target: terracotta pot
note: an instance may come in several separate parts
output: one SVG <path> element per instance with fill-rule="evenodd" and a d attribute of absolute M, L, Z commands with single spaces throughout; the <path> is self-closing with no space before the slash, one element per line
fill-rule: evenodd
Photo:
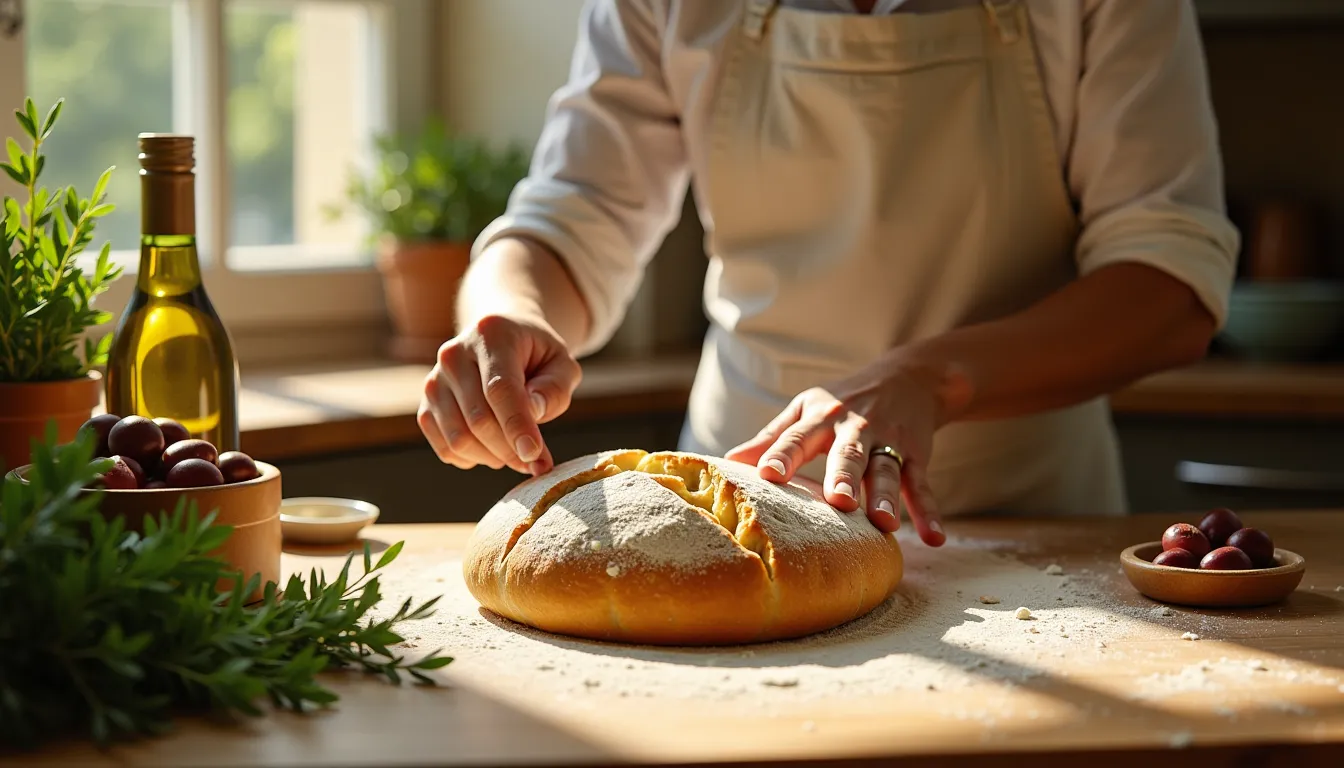
<path fill-rule="evenodd" d="M 63 381 L 28 383 L 0 383 L 0 468 L 12 468 L 29 463 L 32 439 L 44 439 L 48 421 L 55 420 L 58 440 L 64 443 L 73 440 L 79 427 L 91 416 L 93 411 L 100 403 L 102 387 L 102 375 L 95 371 L 83 378 Z"/>
<path fill-rule="evenodd" d="M 471 244 L 447 242 L 411 242 L 388 239 L 381 242 L 378 258 L 387 304 L 394 328 L 394 335 L 389 350 L 392 357 L 406 362 L 433 363 L 439 346 L 455 334 L 455 301 L 459 285 L 469 263 Z"/>
<path fill-rule="evenodd" d="M 261 476 L 251 481 L 211 487 L 183 489 L 103 490 L 98 511 L 107 519 L 122 517 L 127 530 L 142 531 L 145 516 L 166 512 L 171 513 L 182 498 L 195 503 L 199 514 L 216 511 L 215 524 L 232 526 L 234 530 L 228 540 L 214 553 L 249 578 L 258 573 L 261 578 L 258 589 L 247 597 L 248 603 L 260 599 L 267 581 L 280 583 L 282 543 L 280 508 L 282 496 L 281 473 L 272 465 L 257 461 Z M 26 481 L 27 466 L 11 471 L 10 476 Z M 232 590 L 232 580 L 223 580 L 217 585 L 220 590 Z M 84 495 L 97 493 L 89 489 L 80 493 Z"/>

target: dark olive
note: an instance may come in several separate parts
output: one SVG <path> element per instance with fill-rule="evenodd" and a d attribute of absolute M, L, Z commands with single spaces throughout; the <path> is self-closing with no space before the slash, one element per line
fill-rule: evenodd
<path fill-rule="evenodd" d="M 133 490 L 139 487 L 134 472 L 121 456 L 115 456 L 111 467 L 97 478 L 94 485 L 110 490 Z"/>
<path fill-rule="evenodd" d="M 251 480 L 260 476 L 260 472 L 252 458 L 246 454 L 236 451 L 231 451 L 220 455 L 218 459 L 218 464 L 226 483 L 236 483 Z"/>
<path fill-rule="evenodd" d="M 1231 534 L 1243 527 L 1239 518 L 1231 509 L 1222 508 L 1209 511 L 1200 522 L 1198 527 L 1208 540 L 1211 548 L 1223 547 Z"/>
<path fill-rule="evenodd" d="M 1203 533 L 1196 527 L 1187 523 L 1176 523 L 1169 527 L 1165 532 L 1162 538 L 1163 550 L 1170 550 L 1178 548 L 1186 550 L 1195 557 L 1197 561 L 1210 551 L 1211 547 L 1209 541 Z"/>
<path fill-rule="evenodd" d="M 168 487 L 166 483 L 162 480 L 152 480 L 144 485 L 144 489 L 163 489 Z"/>
<path fill-rule="evenodd" d="M 1264 568 L 1273 567 L 1275 563 L 1274 545 L 1269 535 L 1262 530 L 1248 527 L 1244 527 L 1233 533 L 1228 539 L 1227 544 L 1244 552 L 1256 568 Z"/>
<path fill-rule="evenodd" d="M 179 463 L 187 459 L 200 459 L 213 464 L 219 456 L 216 447 L 207 441 L 198 439 L 187 439 L 170 445 L 164 452 L 162 460 L 163 472 L 165 476 Z"/>
<path fill-rule="evenodd" d="M 160 428 L 149 419 L 139 416 L 129 416 L 120 420 L 109 432 L 109 449 L 114 454 L 132 457 L 144 466 L 156 463 L 164 448 L 164 437 Z"/>
<path fill-rule="evenodd" d="M 147 477 L 140 463 L 130 457 L 120 456 L 115 456 L 111 458 L 122 460 L 130 469 L 135 477 L 137 487 L 141 488 L 145 487 Z"/>
<path fill-rule="evenodd" d="M 1210 551 L 1200 562 L 1200 568 L 1206 570 L 1251 570 L 1253 565 L 1249 557 L 1241 550 L 1235 547 L 1225 546 Z"/>
<path fill-rule="evenodd" d="M 190 434 L 182 424 L 172 419 L 163 417 L 153 419 L 153 421 L 163 433 L 165 442 L 165 448 L 169 447 L 178 442 L 190 439 Z"/>
<path fill-rule="evenodd" d="M 1165 550 L 1157 555 L 1153 560 L 1153 564 L 1158 565 L 1181 568 L 1196 569 L 1200 567 L 1200 558 L 1188 550 L 1179 547 Z"/>
<path fill-rule="evenodd" d="M 112 428 L 120 421 L 120 417 L 114 414 L 101 414 L 91 418 L 80 427 L 80 431 L 92 432 L 97 438 L 94 455 L 98 458 L 109 457 L 111 453 L 108 443 L 108 435 Z"/>
<path fill-rule="evenodd" d="M 189 458 L 179 462 L 167 473 L 166 482 L 169 487 L 178 488 L 189 488 L 213 486 L 224 484 L 223 477 L 218 467 L 213 463 L 197 458 Z"/>

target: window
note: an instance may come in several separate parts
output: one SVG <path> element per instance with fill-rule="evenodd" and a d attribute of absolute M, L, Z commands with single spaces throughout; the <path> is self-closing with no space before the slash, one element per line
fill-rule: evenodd
<path fill-rule="evenodd" d="M 342 202 L 348 173 L 363 165 L 374 135 L 423 118 L 430 108 L 433 61 L 425 56 L 432 31 L 431 0 L 27 0 L 18 33 L 7 38 L 0 22 L 0 100 L 9 136 L 10 109 L 28 93 L 44 108 L 63 96 L 67 105 L 50 145 L 47 185 L 75 184 L 86 193 L 104 167 L 116 165 L 108 196 L 119 208 L 101 224 L 95 241 L 110 240 L 117 258 L 132 272 L 138 259 L 139 195 L 136 135 L 145 131 L 185 132 L 197 137 L 197 220 L 207 288 L 246 357 L 248 337 L 267 338 L 273 347 L 279 327 L 332 329 L 381 323 L 384 315 L 362 220 L 353 214 L 332 220 L 327 209 Z M 119 282 L 101 303 L 116 312 L 129 294 L 131 278 Z"/>

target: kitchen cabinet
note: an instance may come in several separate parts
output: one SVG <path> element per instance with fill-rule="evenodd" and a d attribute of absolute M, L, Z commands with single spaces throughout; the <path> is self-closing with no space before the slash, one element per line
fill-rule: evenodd
<path fill-rule="evenodd" d="M 1126 467 L 1126 483 L 1133 512 L 1191 510 L 1222 506 L 1236 509 L 1269 508 L 1292 509 L 1344 507 L 1344 426 L 1337 421 L 1264 421 L 1244 419 L 1203 419 L 1174 416 L 1120 415 L 1115 419 Z"/>

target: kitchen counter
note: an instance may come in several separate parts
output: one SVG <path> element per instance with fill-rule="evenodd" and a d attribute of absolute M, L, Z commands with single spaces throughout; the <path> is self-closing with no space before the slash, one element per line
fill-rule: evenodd
<path fill-rule="evenodd" d="M 417 646 L 442 646 L 458 660 L 439 674 L 448 685 L 438 688 L 394 687 L 373 678 L 331 676 L 342 701 L 335 710 L 310 716 L 281 713 L 236 728 L 190 721 L 166 739 L 118 747 L 102 758 L 84 745 L 67 745 L 36 755 L 29 765 L 232 765 L 305 766 L 690 764 L 972 765 L 1339 766 L 1344 758 L 1344 511 L 1244 514 L 1247 524 L 1265 526 L 1282 546 L 1305 555 L 1309 567 L 1300 588 L 1283 604 L 1253 610 L 1207 611 L 1178 608 L 1164 618 L 1118 574 L 1117 554 L 1125 545 L 1155 538 L 1172 520 L 1153 516 L 1088 520 L 964 520 L 951 522 L 949 550 L 933 551 L 905 540 L 907 568 L 897 620 L 882 630 L 841 634 L 781 667 L 779 647 L 668 652 L 574 641 L 526 632 L 477 612 L 462 588 L 458 560 L 470 525 L 373 526 L 365 534 L 379 548 L 404 539 L 407 547 L 382 580 L 389 600 L 446 594 L 438 614 L 410 632 Z M 683 663 L 686 684 L 706 676 L 765 681 L 742 694 L 690 697 L 678 683 L 640 693 L 635 678 Z M 941 671 L 936 683 L 879 676 L 887 657 L 935 653 L 947 667 L 920 666 Z M 342 552 L 310 550 L 286 554 L 287 571 L 340 568 Z M 1057 611 L 1034 603 L 1040 622 L 1015 621 L 1013 613 L 1022 600 L 1047 601 L 1058 583 Z M 593 679 L 562 681 L 586 657 Z M 827 694 L 818 681 L 847 676 L 851 686 Z M 1001 590 L 1002 603 L 987 606 L 970 596 Z M 1013 594 L 1014 585 L 1042 583 L 1047 592 Z M 1050 562 L 1063 566 L 1063 578 L 1042 573 Z M 957 562 L 980 563 L 975 572 L 958 571 Z M 945 627 L 930 623 L 929 615 L 951 617 Z M 756 695 L 761 709 L 743 708 Z"/>
<path fill-rule="evenodd" d="M 245 372 L 240 400 L 244 451 L 258 457 L 274 461 L 421 442 L 422 438 L 414 419 L 427 367 L 370 361 Z M 1212 361 L 1150 377 L 1116 394 L 1111 401 L 1116 414 L 1251 419 L 1326 420 L 1344 422 L 1344 365 L 1254 365 L 1225 361 Z M 563 421 L 617 417 L 633 413 L 674 412 L 684 408 L 695 371 L 696 357 L 683 355 L 643 360 L 596 360 L 585 362 L 583 380 Z"/>

